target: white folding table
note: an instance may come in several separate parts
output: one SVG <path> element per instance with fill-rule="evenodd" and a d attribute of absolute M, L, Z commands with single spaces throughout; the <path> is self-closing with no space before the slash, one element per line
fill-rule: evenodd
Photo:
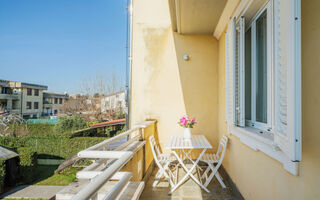
<path fill-rule="evenodd" d="M 191 139 L 184 139 L 183 136 L 170 136 L 170 137 L 166 145 L 166 149 L 170 149 L 173 153 L 177 159 L 179 163 L 186 172 L 185 176 L 176 184 L 172 187 L 170 192 L 168 193 L 170 194 L 176 190 L 179 186 L 183 184 L 188 177 L 189 177 L 203 189 L 207 192 L 211 192 L 201 183 L 201 181 L 196 178 L 192 173 L 195 168 L 198 167 L 198 164 L 207 149 L 212 149 L 212 147 L 204 135 L 192 135 Z M 202 149 L 202 151 L 199 155 L 195 162 L 190 157 L 190 153 L 196 149 Z M 183 160 L 188 160 L 192 162 L 192 166 L 193 167 L 189 168 L 184 164 Z M 179 155 L 177 151 L 181 151 L 182 152 L 179 157 Z"/>

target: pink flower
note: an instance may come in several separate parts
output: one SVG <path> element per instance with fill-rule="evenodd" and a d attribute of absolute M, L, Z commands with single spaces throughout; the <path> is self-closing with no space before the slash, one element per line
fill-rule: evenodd
<path fill-rule="evenodd" d="M 192 119 L 187 116 L 183 116 L 183 118 L 182 116 L 178 122 L 179 125 L 185 128 L 194 128 L 192 127 L 196 124 L 196 120 L 197 119 L 193 118 Z"/>

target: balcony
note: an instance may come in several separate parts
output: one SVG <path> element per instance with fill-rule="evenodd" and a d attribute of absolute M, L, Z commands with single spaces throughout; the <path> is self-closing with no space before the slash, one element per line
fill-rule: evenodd
<path fill-rule="evenodd" d="M 20 108 L 14 108 L 16 109 L 12 109 L 10 112 L 13 114 L 20 114 L 21 112 Z"/>
<path fill-rule="evenodd" d="M 0 99 L 19 99 L 19 95 L 17 94 L 0 94 Z"/>
<path fill-rule="evenodd" d="M 52 108 L 53 103 L 45 101 L 43 103 L 43 107 L 48 108 Z"/>
<path fill-rule="evenodd" d="M 168 194 L 170 187 L 167 181 L 161 181 L 157 187 L 151 187 L 157 171 L 155 167 L 152 153 L 148 138 L 151 136 L 157 137 L 157 123 L 154 121 L 147 121 L 136 125 L 129 130 L 86 149 L 78 153 L 78 157 L 85 159 L 96 159 L 93 163 L 77 173 L 77 181 L 72 183 L 61 191 L 56 196 L 56 200 L 65 200 L 70 199 L 74 200 L 97 199 L 160 199 L 158 200 L 171 199 L 236 199 L 228 185 L 228 177 L 224 173 L 220 171 L 222 177 L 226 179 L 227 189 L 223 189 L 216 180 L 212 181 L 208 187 L 211 192 L 207 193 L 203 190 L 191 180 L 189 180 L 169 196 Z M 179 177 L 184 175 L 184 170 L 178 170 Z"/>

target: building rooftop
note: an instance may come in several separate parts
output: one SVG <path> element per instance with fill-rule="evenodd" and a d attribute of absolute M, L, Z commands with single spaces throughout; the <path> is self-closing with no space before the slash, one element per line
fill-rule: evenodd
<path fill-rule="evenodd" d="M 0 159 L 3 160 L 7 160 L 18 156 L 18 154 L 1 146 L 0 147 Z"/>
<path fill-rule="evenodd" d="M 117 119 L 119 120 L 115 120 L 104 122 L 99 123 L 88 125 L 91 127 L 95 127 L 93 128 L 100 127 L 110 126 L 112 125 L 125 124 L 126 120 L 127 119 Z"/>
<path fill-rule="evenodd" d="M 6 87 L 24 88 L 29 88 L 36 89 L 47 90 L 48 88 L 48 86 L 38 84 L 28 83 L 23 82 L 15 81 L 0 79 L 0 85 Z"/>
<path fill-rule="evenodd" d="M 120 91 L 109 94 L 103 97 L 108 97 L 113 96 L 118 94 L 125 93 L 125 90 L 120 90 Z"/>
<path fill-rule="evenodd" d="M 50 92 L 43 92 L 43 96 L 46 97 L 47 97 L 51 98 L 49 97 L 54 98 L 69 98 L 69 95 L 67 94 L 56 93 Z"/>

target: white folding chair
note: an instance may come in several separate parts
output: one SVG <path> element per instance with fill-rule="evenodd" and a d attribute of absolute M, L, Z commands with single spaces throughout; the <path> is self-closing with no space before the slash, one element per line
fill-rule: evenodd
<path fill-rule="evenodd" d="M 177 176 L 177 173 L 175 176 L 169 168 L 169 165 L 176 160 L 175 156 L 171 154 L 165 154 L 161 153 L 156 143 L 154 136 L 150 136 L 149 139 L 153 155 L 155 162 L 157 165 L 159 169 L 155 177 L 155 180 L 153 184 L 153 187 L 156 187 L 162 177 L 165 177 L 168 181 L 171 187 L 175 186 L 174 185 L 173 181 L 171 179 L 172 176 L 175 180 Z"/>
<path fill-rule="evenodd" d="M 204 154 L 204 155 L 201 160 L 202 161 L 207 163 L 208 165 L 207 169 L 206 169 L 201 178 L 203 179 L 206 178 L 206 181 L 204 185 L 206 188 L 210 182 L 215 175 L 217 179 L 223 188 L 226 188 L 226 186 L 223 181 L 223 180 L 218 171 L 218 170 L 221 165 L 225 154 L 228 141 L 228 138 L 225 136 L 223 136 L 219 143 L 218 152 L 217 150 L 216 154 Z M 209 176 L 208 178 L 208 174 L 211 170 L 212 171 Z"/>

